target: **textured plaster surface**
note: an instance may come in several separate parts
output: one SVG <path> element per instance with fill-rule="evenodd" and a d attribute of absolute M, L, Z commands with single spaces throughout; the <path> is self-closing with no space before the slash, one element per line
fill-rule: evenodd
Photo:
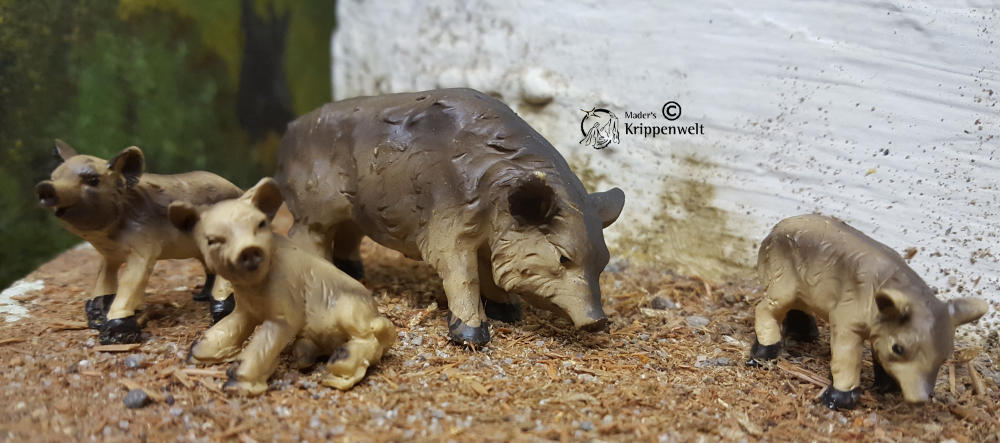
<path fill-rule="evenodd" d="M 946 298 L 973 295 L 991 299 L 994 310 L 974 327 L 985 334 L 998 325 L 1000 270 L 996 229 L 1000 111 L 999 2 L 900 1 L 851 4 L 840 2 L 710 1 L 694 6 L 681 2 L 632 1 L 612 7 L 597 1 L 572 5 L 526 0 L 469 4 L 447 0 L 414 3 L 338 1 L 338 29 L 333 38 L 333 81 L 335 98 L 466 85 L 502 98 L 565 155 L 591 191 L 620 185 L 628 197 L 622 220 L 607 231 L 614 250 L 634 261 L 657 261 L 666 268 L 714 279 L 750 276 L 758 242 L 782 218 L 811 211 L 836 216 L 899 251 L 916 248 L 910 265 Z M 608 108 L 624 123 L 704 125 L 704 135 L 672 135 L 647 138 L 622 131 L 619 143 L 599 151 L 580 145 L 581 109 Z M 680 119 L 669 123 L 659 114 L 664 102 L 677 101 L 684 109 Z M 658 119 L 625 119 L 625 112 L 652 112 Z"/>

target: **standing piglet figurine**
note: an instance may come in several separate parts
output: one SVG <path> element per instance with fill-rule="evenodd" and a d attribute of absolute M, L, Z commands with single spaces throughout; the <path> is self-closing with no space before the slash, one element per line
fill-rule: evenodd
<path fill-rule="evenodd" d="M 449 310 L 449 337 L 454 342 L 481 345 L 490 341 L 487 317 L 512 322 L 520 318 L 519 298 L 566 315 L 578 329 L 601 330 L 608 322 L 602 307 L 599 277 L 610 258 L 601 230 L 612 224 L 623 210 L 625 195 L 619 188 L 589 194 L 558 151 L 506 105 L 496 99 L 471 89 L 449 89 L 349 99 L 327 105 L 291 123 L 279 147 L 277 179 L 295 220 L 290 236 L 301 244 L 329 258 L 355 278 L 363 275 L 358 247 L 364 235 L 411 258 L 426 260 L 441 276 Z"/>
<path fill-rule="evenodd" d="M 289 239 L 271 232 L 268 221 L 283 201 L 274 180 L 265 178 L 238 199 L 224 201 L 202 210 L 187 202 L 176 202 L 169 207 L 169 218 L 177 228 L 193 234 L 209 268 L 230 282 L 235 292 L 235 310 L 211 328 L 190 349 L 189 360 L 207 363 L 238 360 L 239 364 L 223 387 L 252 395 L 262 394 L 267 388 L 267 379 L 275 371 L 281 351 L 293 341 L 294 365 L 299 368 L 311 367 L 319 356 L 330 356 L 327 365 L 329 373 L 322 383 L 340 389 L 349 389 L 362 379 L 370 365 L 378 362 L 395 340 L 395 328 L 389 320 L 380 315 L 371 293 L 361 284 L 322 258 L 297 247 Z"/>
<path fill-rule="evenodd" d="M 135 313 L 142 304 L 147 281 L 156 261 L 162 259 L 201 258 L 193 238 L 173 227 L 167 219 L 167 205 L 176 200 L 184 200 L 199 204 L 208 204 L 225 199 L 238 197 L 243 191 L 218 175 L 200 171 L 171 175 L 143 174 L 145 165 L 142 151 L 136 147 L 126 148 L 109 161 L 87 155 L 80 155 L 66 143 L 56 139 L 56 152 L 63 162 L 52 172 L 51 179 L 40 182 L 35 189 L 40 206 L 52 209 L 66 229 L 92 244 L 103 258 L 92 299 L 87 302 L 86 310 L 89 326 L 100 330 L 100 343 L 138 343 L 141 333 L 141 327 Z M 225 306 L 226 295 L 218 289 L 213 294 L 213 316 L 225 313 L 217 312 L 219 306 Z M 205 285 L 205 297 L 216 279 L 210 274 Z M 122 264 L 121 277 L 117 274 Z"/>
<path fill-rule="evenodd" d="M 783 320 L 786 334 L 814 337 L 815 322 L 805 312 L 827 319 L 831 330 L 832 368 L 833 384 L 822 394 L 821 403 L 831 408 L 855 408 L 860 396 L 860 375 L 864 340 L 870 340 L 873 352 L 876 388 L 885 391 L 900 389 L 906 402 L 925 402 L 932 395 L 939 368 L 952 352 L 955 327 L 973 321 L 987 312 L 988 304 L 980 299 L 960 298 L 942 302 L 897 252 L 835 218 L 816 215 L 803 215 L 782 220 L 762 242 L 758 259 L 758 274 L 765 287 L 765 297 L 757 304 L 755 326 L 757 339 L 751 350 L 750 365 L 776 358 L 779 354 Z"/>

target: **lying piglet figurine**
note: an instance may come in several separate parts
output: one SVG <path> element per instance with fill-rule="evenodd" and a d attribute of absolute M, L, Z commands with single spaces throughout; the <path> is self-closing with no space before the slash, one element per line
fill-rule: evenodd
<path fill-rule="evenodd" d="M 276 177 L 295 220 L 290 236 L 305 247 L 330 258 L 353 277 L 363 276 L 358 247 L 364 235 L 411 258 L 428 261 L 442 278 L 449 311 L 449 337 L 453 342 L 483 345 L 490 340 L 487 317 L 512 323 L 520 318 L 520 299 L 567 316 L 578 329 L 601 330 L 608 324 L 602 306 L 599 276 L 611 258 L 601 231 L 616 220 L 623 209 L 625 194 L 618 188 L 590 194 L 557 150 L 503 102 L 472 89 L 446 89 L 357 98 L 331 103 L 291 123 L 279 147 Z"/>
<path fill-rule="evenodd" d="M 815 322 L 803 311 L 828 319 L 831 332 L 833 384 L 822 394 L 821 403 L 831 408 L 854 408 L 859 400 L 863 344 L 866 339 L 871 342 L 877 390 L 887 391 L 901 388 L 906 402 L 925 402 L 932 395 L 939 368 L 952 352 L 955 327 L 976 320 L 987 312 L 988 304 L 981 299 L 959 298 L 944 302 L 934 296 L 934 291 L 909 267 L 898 253 L 837 219 L 818 215 L 803 215 L 782 220 L 762 242 L 758 259 L 758 274 L 765 287 L 765 297 L 757 304 L 755 325 L 757 340 L 752 347 L 750 365 L 778 357 L 784 320 L 786 334 L 815 338 Z"/>
<path fill-rule="evenodd" d="M 177 231 L 166 218 L 168 204 L 176 200 L 185 200 L 197 204 L 208 204 L 225 199 L 238 197 L 242 192 L 237 186 L 214 174 L 199 171 L 173 175 L 144 174 L 144 155 L 138 147 L 126 148 L 109 161 L 87 155 L 80 155 L 65 142 L 56 139 L 56 153 L 63 162 L 52 172 L 51 179 L 40 182 L 35 189 L 40 206 L 52 209 L 66 229 L 92 244 L 103 259 L 92 298 L 87 303 L 86 312 L 90 326 L 100 330 L 100 340 L 102 344 L 139 342 L 141 328 L 135 312 L 142 304 L 147 281 L 156 261 L 162 259 L 201 258 L 198 249 L 190 235 Z M 227 295 L 218 288 L 211 294 L 216 300 L 213 307 L 223 303 Z M 215 280 L 210 274 L 204 292 L 210 291 Z M 122 264 L 121 277 L 117 274 Z"/>
<path fill-rule="evenodd" d="M 284 237 L 273 233 L 269 227 L 269 219 L 280 206 L 283 198 L 273 180 L 265 178 L 239 198 L 220 202 L 204 210 L 186 202 L 177 202 L 169 206 L 169 218 L 178 229 L 193 234 L 209 268 L 231 283 L 235 293 L 235 310 L 210 328 L 191 348 L 188 360 L 207 363 L 235 360 L 241 361 L 224 386 L 253 396 L 267 391 L 267 378 L 275 371 L 280 353 L 288 344 L 293 343 L 294 365 L 299 368 L 311 367 L 319 356 L 330 356 L 327 366 L 329 373 L 322 383 L 340 389 L 348 389 L 360 381 L 370 365 L 378 362 L 395 340 L 395 328 L 389 320 L 380 315 L 371 293 L 361 284 L 322 258 L 308 253 Z M 249 336 L 249 341 L 241 351 L 243 343 Z"/>

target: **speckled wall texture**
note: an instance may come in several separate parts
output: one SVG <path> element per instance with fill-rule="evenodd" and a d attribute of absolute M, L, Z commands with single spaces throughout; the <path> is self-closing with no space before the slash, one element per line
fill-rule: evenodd
<path fill-rule="evenodd" d="M 1000 103 L 999 2 L 989 7 L 958 6 L 947 1 L 859 3 L 810 1 L 800 2 L 715 0 L 698 4 L 653 1 L 556 3 L 534 0 L 475 3 L 445 0 L 408 3 L 347 0 L 338 3 L 339 28 L 334 37 L 334 87 L 336 97 L 468 85 L 504 99 L 566 155 L 592 191 L 616 184 L 629 194 L 623 219 L 608 230 L 617 252 L 635 261 L 656 262 L 668 268 L 713 279 L 750 276 L 757 245 L 777 220 L 796 214 L 818 212 L 839 217 L 899 251 L 916 248 L 910 264 L 946 297 L 975 294 L 992 300 L 994 309 L 976 328 L 987 334 L 1000 320 L 1000 263 L 997 232 Z M 582 110 L 605 107 L 619 118 L 620 141 L 600 150 L 580 145 Z M 704 134 L 642 136 L 640 126 L 684 126 L 704 124 Z M 676 121 L 665 120 L 663 105 L 675 100 L 684 111 Z"/>

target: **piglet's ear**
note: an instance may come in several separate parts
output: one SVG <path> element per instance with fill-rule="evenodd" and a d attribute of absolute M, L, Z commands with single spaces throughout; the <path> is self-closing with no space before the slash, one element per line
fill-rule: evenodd
<path fill-rule="evenodd" d="M 596 210 L 599 218 L 602 222 L 602 226 L 606 228 L 616 221 L 623 209 L 625 201 L 625 193 L 620 189 L 616 187 L 607 191 L 601 192 L 597 192 L 589 194 L 588 199 Z"/>
<path fill-rule="evenodd" d="M 53 152 L 54 156 L 59 160 L 63 162 L 74 156 L 78 155 L 77 151 L 67 143 L 59 139 L 54 140 Z"/>
<path fill-rule="evenodd" d="M 175 201 L 168 206 L 168 217 L 171 223 L 178 229 L 183 232 L 191 232 L 200 219 L 200 215 L 195 206 L 188 202 L 180 201 Z"/>
<path fill-rule="evenodd" d="M 959 298 L 948 301 L 949 314 L 951 318 L 951 322 L 953 326 L 957 326 L 977 320 L 987 312 L 989 308 L 988 304 L 985 300 L 973 298 Z"/>
<path fill-rule="evenodd" d="M 882 290 L 875 294 L 875 302 L 881 318 L 884 321 L 888 321 L 904 323 L 909 320 L 909 314 L 910 310 L 909 301 L 905 294 L 895 290 Z"/>
<path fill-rule="evenodd" d="M 139 179 L 143 172 L 144 168 L 144 156 L 142 152 L 138 147 L 132 146 L 123 150 L 108 162 L 108 168 L 117 172 L 125 178 L 127 187 L 131 187 L 138 183 Z"/>
<path fill-rule="evenodd" d="M 548 224 L 558 211 L 557 198 L 554 191 L 546 182 L 546 174 L 537 171 L 516 180 L 508 196 L 509 210 L 511 215 L 520 226 L 536 226 Z"/>
<path fill-rule="evenodd" d="M 248 201 L 262 212 L 266 214 L 269 219 L 273 217 L 283 202 L 283 198 L 276 182 L 271 177 L 265 177 L 258 182 L 255 186 L 245 192 L 242 197 Z"/>

